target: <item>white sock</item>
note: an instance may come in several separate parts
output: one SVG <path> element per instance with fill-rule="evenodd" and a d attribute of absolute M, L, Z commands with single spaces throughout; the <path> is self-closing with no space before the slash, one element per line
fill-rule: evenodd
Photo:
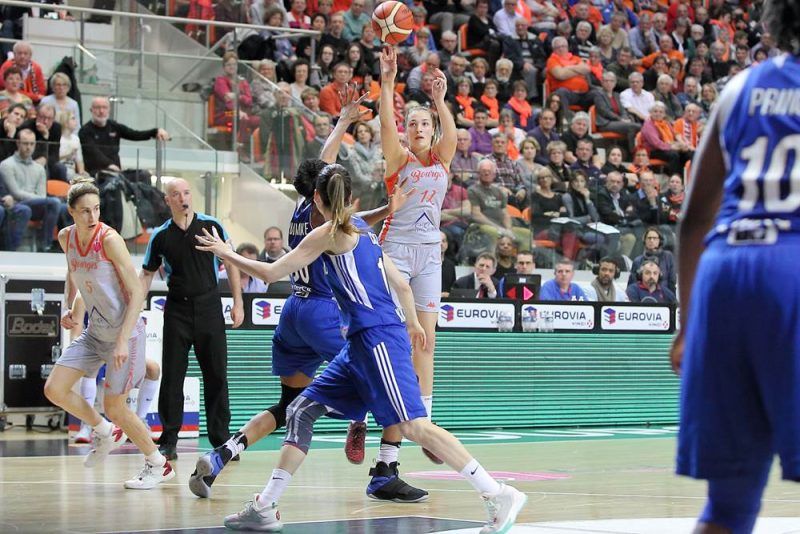
<path fill-rule="evenodd" d="M 113 424 L 104 418 L 101 418 L 101 422 L 93 427 L 94 430 L 99 436 L 106 437 L 110 436 L 113 430 Z"/>
<path fill-rule="evenodd" d="M 460 473 L 479 493 L 491 496 L 497 495 L 501 489 L 499 483 L 488 474 L 478 461 L 472 458 L 460 472 Z"/>
<path fill-rule="evenodd" d="M 259 497 L 260 508 L 263 508 L 277 502 L 287 487 L 291 480 L 293 474 L 281 469 L 274 469 L 266 487 L 262 491 Z"/>
<path fill-rule="evenodd" d="M 159 451 L 157 448 L 154 452 L 148 455 L 145 455 L 145 459 L 149 464 L 153 466 L 158 467 L 164 466 L 167 460 Z"/>
<path fill-rule="evenodd" d="M 422 402 L 426 409 L 428 419 L 431 420 L 432 414 L 432 407 L 433 399 L 432 395 L 428 396 L 427 396 L 422 395 L 421 398 Z"/>
<path fill-rule="evenodd" d="M 80 389 L 81 395 L 91 407 L 94 407 L 97 391 L 97 385 L 96 378 L 83 377 L 81 380 Z"/>
<path fill-rule="evenodd" d="M 377 459 L 378 462 L 383 462 L 389 465 L 393 462 L 397 462 L 399 455 L 399 444 L 388 442 L 381 440 L 380 446 Z"/>
<path fill-rule="evenodd" d="M 155 392 L 158 388 L 159 382 L 158 380 L 144 379 L 139 389 L 137 401 L 137 407 L 136 414 L 141 419 L 145 419 L 150 410 Z"/>

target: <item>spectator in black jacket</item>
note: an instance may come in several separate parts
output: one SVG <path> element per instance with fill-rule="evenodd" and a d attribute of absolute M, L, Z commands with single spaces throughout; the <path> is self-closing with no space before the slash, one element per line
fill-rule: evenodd
<path fill-rule="evenodd" d="M 613 171 L 608 174 L 604 186 L 598 192 L 596 203 L 601 222 L 616 227 L 620 232 L 620 253 L 631 258 L 634 249 L 640 241 L 640 237 L 643 229 L 642 222 L 639 218 L 632 198 L 623 187 L 623 177 L 619 172 Z"/>
<path fill-rule="evenodd" d="M 60 162 L 59 151 L 62 131 L 61 126 L 55 119 L 56 111 L 52 104 L 40 104 L 37 109 L 36 118 L 27 120 L 19 127 L 19 131 L 27 129 L 35 133 L 36 139 L 36 149 L 33 154 L 33 160 L 45 167 L 48 179 L 68 181 L 66 167 Z"/>
<path fill-rule="evenodd" d="M 121 171 L 121 165 L 119 157 L 119 144 L 121 138 L 136 141 L 142 141 L 154 138 L 165 141 L 169 139 L 168 131 L 158 128 L 141 131 L 132 129 L 109 118 L 110 112 L 110 104 L 108 99 L 104 97 L 98 97 L 93 100 L 91 108 L 92 119 L 81 127 L 79 134 L 86 170 L 89 174 L 94 175 L 102 170 L 117 173 Z"/>
<path fill-rule="evenodd" d="M 13 155 L 17 148 L 16 138 L 18 131 L 22 129 L 21 126 L 25 119 L 27 112 L 25 104 L 15 103 L 10 106 L 4 119 L 0 120 L 0 161 L 1 161 Z"/>

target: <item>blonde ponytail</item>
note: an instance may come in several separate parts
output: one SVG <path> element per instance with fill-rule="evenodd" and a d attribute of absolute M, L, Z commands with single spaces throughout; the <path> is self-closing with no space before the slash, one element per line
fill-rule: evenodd
<path fill-rule="evenodd" d="M 349 203 L 347 188 L 345 182 L 345 178 L 342 174 L 337 172 L 332 175 L 327 185 L 326 191 L 330 203 L 331 215 L 331 227 L 330 234 L 332 239 L 334 238 L 339 230 L 350 236 L 358 231 L 352 223 L 351 218 L 353 210 Z"/>

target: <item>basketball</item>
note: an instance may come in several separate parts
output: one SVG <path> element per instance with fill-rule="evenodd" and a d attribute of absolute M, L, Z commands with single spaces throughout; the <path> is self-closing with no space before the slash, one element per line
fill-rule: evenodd
<path fill-rule="evenodd" d="M 372 24 L 375 31 L 379 38 L 385 43 L 392 45 L 398 44 L 408 38 L 413 29 L 413 16 L 410 9 L 402 2 L 390 0 L 383 2 L 376 7 L 372 15 Z"/>

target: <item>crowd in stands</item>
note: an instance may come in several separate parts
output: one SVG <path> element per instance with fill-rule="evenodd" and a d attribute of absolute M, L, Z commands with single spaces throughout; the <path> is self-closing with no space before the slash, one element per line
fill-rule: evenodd
<path fill-rule="evenodd" d="M 659 231 L 661 250 L 672 249 L 690 161 L 721 88 L 739 71 L 779 53 L 770 36 L 759 26 L 764 0 L 405 0 L 414 17 L 414 31 L 398 48 L 399 75 L 393 108 L 401 131 L 403 114 L 410 106 L 431 104 L 433 69 L 441 69 L 447 78 L 448 101 L 458 125 L 458 151 L 453 161 L 441 228 L 448 240 L 447 259 L 472 266 L 481 252 L 492 253 L 507 237 L 518 251 L 532 251 L 538 263 L 555 267 L 553 258 L 564 258 L 583 266 L 611 256 L 623 270 L 647 253 L 646 227 Z M 234 40 L 217 31 L 226 51 L 211 97 L 214 124 L 229 127 L 236 113 L 242 158 L 254 154 L 266 177 L 291 176 L 299 161 L 315 155 L 339 116 L 343 88 L 355 83 L 364 94 L 364 119 L 353 126 L 338 157 L 352 175 L 359 209 L 377 207 L 386 197 L 377 114 L 380 44 L 369 20 L 374 3 L 368 0 L 254 0 L 246 2 L 179 0 L 177 15 L 270 26 L 261 31 L 248 30 Z M 0 137 L 13 140 L 21 126 L 15 107 L 49 103 L 62 126 L 70 124 L 69 80 L 51 79 L 49 91 L 29 52 L 18 50 L 0 69 L 5 84 L 0 103 L 6 115 Z M 319 30 L 320 36 L 279 37 L 279 27 Z M 48 152 L 45 163 L 51 176 L 66 150 L 57 156 Z M 670 267 L 660 265 L 666 282 Z M 184 28 L 194 36 L 200 26 Z M 63 129 L 74 135 L 74 124 Z"/>

